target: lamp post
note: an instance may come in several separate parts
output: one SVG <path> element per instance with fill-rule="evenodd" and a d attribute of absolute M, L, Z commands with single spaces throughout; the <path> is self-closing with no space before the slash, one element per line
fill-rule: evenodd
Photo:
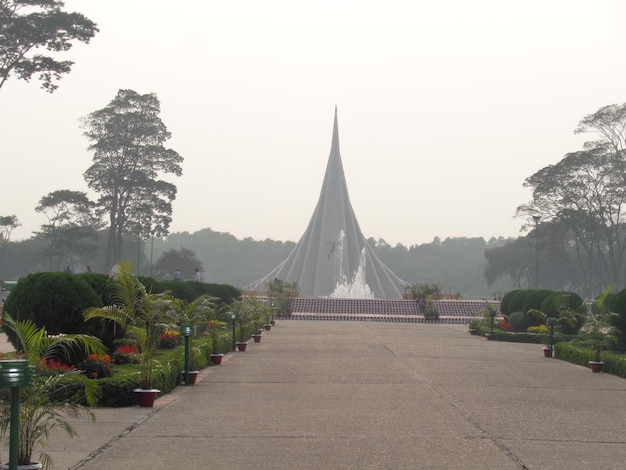
<path fill-rule="evenodd" d="M 532 217 L 535 223 L 536 241 L 536 272 L 535 285 L 535 289 L 539 289 L 539 233 L 538 228 L 541 217 L 537 215 L 532 216 Z"/>
<path fill-rule="evenodd" d="M 0 387 L 11 387 L 10 416 L 9 451 L 9 470 L 17 470 L 19 446 L 19 387 L 28 386 L 32 384 L 32 378 L 33 368 L 28 360 L 0 360 Z"/>
<path fill-rule="evenodd" d="M 231 313 L 232 327 L 232 351 L 234 352 L 236 349 L 236 315 L 235 313 Z"/>
<path fill-rule="evenodd" d="M 184 324 L 180 326 L 180 332 L 184 337 L 184 381 L 186 386 L 190 385 L 189 380 L 189 340 L 190 336 L 194 334 L 195 330 L 194 325 Z"/>

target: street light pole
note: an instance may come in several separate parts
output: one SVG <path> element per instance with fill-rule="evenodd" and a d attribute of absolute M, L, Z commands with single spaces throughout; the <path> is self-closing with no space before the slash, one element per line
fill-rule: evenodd
<path fill-rule="evenodd" d="M 538 291 L 539 285 L 539 233 L 538 228 L 541 217 L 537 215 L 532 216 L 532 217 L 535 223 L 536 241 L 536 268 L 535 287 Z"/>

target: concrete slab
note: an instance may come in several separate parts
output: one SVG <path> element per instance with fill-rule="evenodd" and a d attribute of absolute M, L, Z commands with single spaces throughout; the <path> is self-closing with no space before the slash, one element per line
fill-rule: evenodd
<path fill-rule="evenodd" d="M 71 440 L 59 435 L 49 442 L 57 468 L 96 470 L 131 465 L 136 469 L 174 468 L 339 469 L 614 469 L 623 468 L 626 457 L 626 380 L 605 374 L 592 374 L 589 369 L 544 357 L 540 345 L 491 342 L 468 334 L 466 327 L 457 325 L 362 322 L 282 321 L 264 335 L 261 343 L 250 343 L 247 352 L 227 354 L 223 365 L 206 369 L 194 387 L 181 387 L 171 395 L 158 399 L 155 408 L 97 409 L 97 424 L 78 422 L 79 436 Z"/>

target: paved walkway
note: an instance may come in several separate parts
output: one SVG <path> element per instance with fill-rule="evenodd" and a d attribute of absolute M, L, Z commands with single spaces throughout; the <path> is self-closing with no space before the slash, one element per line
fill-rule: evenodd
<path fill-rule="evenodd" d="M 249 343 L 248 352 L 229 354 L 222 365 L 207 369 L 194 387 L 182 387 L 157 401 L 155 408 L 97 409 L 97 424 L 77 423 L 80 435 L 70 440 L 63 436 L 49 442 L 57 469 L 109 470 L 114 468 L 155 469 L 180 468 L 213 469 L 390 469 L 624 469 L 626 459 L 626 380 L 554 359 L 544 358 L 540 345 L 493 342 L 468 334 L 465 326 L 433 324 L 401 324 L 364 322 L 280 321 L 271 331 L 264 333 L 261 343 Z"/>

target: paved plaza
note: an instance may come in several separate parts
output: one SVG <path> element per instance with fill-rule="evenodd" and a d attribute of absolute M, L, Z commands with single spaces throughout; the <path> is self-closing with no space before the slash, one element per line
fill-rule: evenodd
<path fill-rule="evenodd" d="M 595 374 L 586 368 L 543 356 L 541 345 L 495 342 L 469 335 L 465 326 L 458 325 L 282 320 L 272 330 L 264 333 L 261 343 L 250 343 L 247 351 L 228 354 L 223 364 L 206 369 L 195 386 L 180 387 L 172 394 L 159 398 L 154 408 L 97 409 L 97 424 L 77 423 L 80 435 L 72 440 L 60 435 L 49 441 L 56 469 L 110 470 L 114 468 L 155 469 L 184 468 L 207 469 L 425 469 L 623 469 L 626 465 L 626 380 L 603 373 Z"/>

